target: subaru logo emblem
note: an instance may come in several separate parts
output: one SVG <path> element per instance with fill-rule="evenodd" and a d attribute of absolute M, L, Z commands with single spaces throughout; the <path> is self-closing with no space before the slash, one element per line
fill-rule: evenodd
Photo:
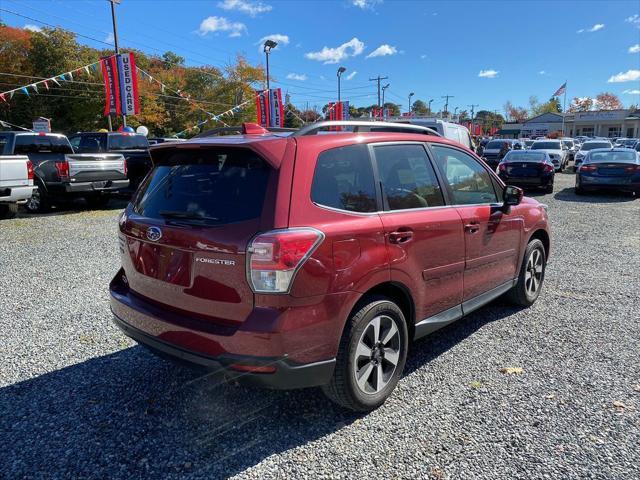
<path fill-rule="evenodd" d="M 160 228 L 154 226 L 150 227 L 146 230 L 146 236 L 149 240 L 153 241 L 157 241 L 162 237 L 162 233 L 160 229 Z"/>

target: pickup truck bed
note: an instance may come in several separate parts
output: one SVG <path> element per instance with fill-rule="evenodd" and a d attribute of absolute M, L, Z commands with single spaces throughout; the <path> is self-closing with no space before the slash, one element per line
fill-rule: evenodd
<path fill-rule="evenodd" d="M 34 187 L 33 178 L 33 168 L 27 156 L 18 156 L 0 155 L 0 218 L 9 218 L 14 216 L 17 212 L 18 204 L 25 203 L 31 198 Z"/>

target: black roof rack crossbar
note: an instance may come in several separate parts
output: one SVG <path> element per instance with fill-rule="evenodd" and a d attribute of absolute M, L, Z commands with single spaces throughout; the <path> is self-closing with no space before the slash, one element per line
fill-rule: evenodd
<path fill-rule="evenodd" d="M 241 124 L 240 126 L 220 127 L 208 130 L 200 133 L 191 138 L 202 138 L 214 136 L 234 134 L 243 133 L 243 127 Z M 281 132 L 295 132 L 298 130 L 294 128 L 268 127 L 264 127 L 267 131 L 276 133 Z"/>
<path fill-rule="evenodd" d="M 430 128 L 418 125 L 388 122 L 372 121 L 362 121 L 347 120 L 343 121 L 321 121 L 303 127 L 296 131 L 292 136 L 297 137 L 317 134 L 320 130 L 332 127 L 353 127 L 353 132 L 361 133 L 374 132 L 416 133 L 437 136 L 441 136 L 438 132 Z"/>

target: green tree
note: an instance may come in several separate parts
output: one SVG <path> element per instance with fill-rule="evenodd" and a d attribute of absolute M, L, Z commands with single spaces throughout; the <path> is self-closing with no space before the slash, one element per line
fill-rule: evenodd
<path fill-rule="evenodd" d="M 429 109 L 427 105 L 424 101 L 418 99 L 413 102 L 412 107 L 411 109 L 413 113 L 419 116 L 425 116 L 429 114 Z"/>

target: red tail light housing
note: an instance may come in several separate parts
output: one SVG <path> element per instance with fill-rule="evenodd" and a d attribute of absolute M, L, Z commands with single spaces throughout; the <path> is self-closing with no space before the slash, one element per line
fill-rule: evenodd
<path fill-rule="evenodd" d="M 597 166 L 588 164 L 584 164 L 579 167 L 579 171 L 582 172 L 592 172 L 596 171 Z"/>
<path fill-rule="evenodd" d="M 630 165 L 632 166 L 625 167 L 625 171 L 630 173 L 634 173 L 635 172 L 640 173 L 640 165 Z"/>
<path fill-rule="evenodd" d="M 288 293 L 297 272 L 324 239 L 324 234 L 318 230 L 304 227 L 270 231 L 254 237 L 248 248 L 247 263 L 247 274 L 249 283 L 253 291 L 257 293 Z"/>
<path fill-rule="evenodd" d="M 126 157 L 124 160 L 123 171 L 125 178 L 128 174 L 128 165 Z"/>
<path fill-rule="evenodd" d="M 27 168 L 28 180 L 34 180 L 34 170 L 33 165 L 31 161 L 27 160 Z"/>
<path fill-rule="evenodd" d="M 70 176 L 69 163 L 65 160 L 66 161 L 61 161 L 55 162 L 55 166 L 58 176 L 59 176 L 61 181 L 68 181 Z"/>
<path fill-rule="evenodd" d="M 553 165 L 551 164 L 545 163 L 544 166 L 543 171 L 546 173 L 550 173 L 554 171 L 555 169 Z"/>
<path fill-rule="evenodd" d="M 498 166 L 498 168 L 499 172 L 503 172 L 506 171 L 506 165 L 504 163 L 500 163 Z"/>

